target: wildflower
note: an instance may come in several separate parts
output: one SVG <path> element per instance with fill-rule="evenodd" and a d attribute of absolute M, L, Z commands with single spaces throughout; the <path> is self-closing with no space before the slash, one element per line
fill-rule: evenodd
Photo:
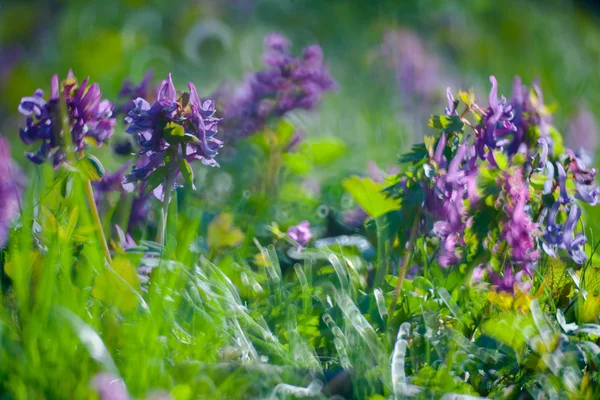
<path fill-rule="evenodd" d="M 265 49 L 263 56 L 264 70 L 248 74 L 241 86 L 231 93 L 225 93 L 224 89 L 217 96 L 223 106 L 223 112 L 226 136 L 226 140 L 234 140 L 249 136 L 262 129 L 271 117 L 280 117 L 293 110 L 300 109 L 311 110 L 315 108 L 320 101 L 323 93 L 334 88 L 335 84 L 323 62 L 323 51 L 318 45 L 312 45 L 305 48 L 301 57 L 297 58 L 290 53 L 291 44 L 285 37 L 279 34 L 271 34 L 264 39 Z"/>
<path fill-rule="evenodd" d="M 149 101 L 156 96 L 156 88 L 152 83 L 153 75 L 151 71 L 147 71 L 138 85 L 134 85 L 132 81 L 129 78 L 124 81 L 118 96 L 126 101 L 119 106 L 116 112 L 118 114 L 123 114 L 127 115 L 135 106 L 135 100 L 139 98 Z"/>
<path fill-rule="evenodd" d="M 102 100 L 102 94 L 96 82 L 88 86 L 88 77 L 79 86 L 74 74 L 70 70 L 68 76 L 59 87 L 58 75 L 53 75 L 51 82 L 51 93 L 48 103 L 43 99 L 44 93 L 40 88 L 31 96 L 22 98 L 18 109 L 20 113 L 27 117 L 26 127 L 20 130 L 20 136 L 25 144 L 32 144 L 41 140 L 41 146 L 37 153 L 26 153 L 27 157 L 36 164 L 40 164 L 51 157 L 55 168 L 65 159 L 63 136 L 64 132 L 60 112 L 60 96 L 62 95 L 66 103 L 71 135 L 75 151 L 84 150 L 84 142 L 91 139 L 99 146 L 104 142 L 114 133 L 115 119 L 111 118 L 113 107 L 112 103 L 107 100 Z"/>
<path fill-rule="evenodd" d="M 99 373 L 94 376 L 91 383 L 92 387 L 96 390 L 101 400 L 130 400 L 124 381 L 119 377 L 110 373 Z"/>
<path fill-rule="evenodd" d="M 528 270 L 531 265 L 536 262 L 539 257 L 539 252 L 536 248 L 534 235 L 536 234 L 538 229 L 537 224 L 533 223 L 530 216 L 526 210 L 527 201 L 530 201 L 528 184 L 523 181 L 523 173 L 521 168 L 516 168 L 512 175 L 505 171 L 504 176 L 505 213 L 508 217 L 508 221 L 502 225 L 502 236 L 509 246 L 511 254 L 511 261 L 516 264 L 522 264 L 525 270 Z"/>
<path fill-rule="evenodd" d="M 547 254 L 556 258 L 556 249 L 559 248 L 566 250 L 571 258 L 578 264 L 584 264 L 587 258 L 583 246 L 587 241 L 585 235 L 581 234 L 575 235 L 574 231 L 581 215 L 581 209 L 575 204 L 568 206 L 567 213 L 568 214 L 566 222 L 563 224 L 557 223 L 557 217 L 561 204 L 557 201 L 548 213 L 546 221 L 546 228 L 543 237 L 542 247 Z"/>
<path fill-rule="evenodd" d="M 518 272 L 515 274 L 510 266 L 506 267 L 502 276 L 489 269 L 487 272 L 491 282 L 496 287 L 499 292 L 517 293 L 518 292 L 526 293 L 531 290 L 532 284 L 530 277 L 523 271 Z"/>
<path fill-rule="evenodd" d="M 299 251 L 309 242 L 312 237 L 312 234 L 310 230 L 310 223 L 307 221 L 302 221 L 296 225 L 289 227 L 287 231 L 287 235 L 299 245 L 297 250 Z"/>
<path fill-rule="evenodd" d="M 219 119 L 214 117 L 215 110 L 214 103 L 210 100 L 200 101 L 195 87 L 192 83 L 188 83 L 189 93 L 189 99 L 182 97 L 178 99 L 170 73 L 168 79 L 163 81 L 157 95 L 157 100 L 152 106 L 144 99 L 138 98 L 134 101 L 135 107 L 130 111 L 126 120 L 129 125 L 127 132 L 136 136 L 140 149 L 139 154 L 145 156 L 140 158 L 144 163 L 133 167 L 131 173 L 126 176 L 123 182 L 130 190 L 134 188 L 130 184 L 137 181 L 144 181 L 160 168 L 165 171 L 171 168 L 175 169 L 175 175 L 179 173 L 179 164 L 171 162 L 174 157 L 190 162 L 197 159 L 206 165 L 213 166 L 219 165 L 214 159 L 223 143 L 215 138 Z M 160 198 L 165 189 L 162 182 L 153 193 Z"/>
<path fill-rule="evenodd" d="M 0 247 L 4 247 L 7 242 L 11 225 L 17 216 L 20 210 L 20 200 L 24 187 L 24 177 L 18 166 L 15 165 L 10 154 L 10 145 L 4 138 L 0 137 Z"/>
<path fill-rule="evenodd" d="M 495 166 L 493 151 L 497 149 L 502 149 L 510 144 L 510 136 L 517 132 L 517 128 L 512 121 L 513 117 L 513 106 L 509 104 L 504 96 L 498 99 L 497 86 L 497 82 L 494 76 L 490 76 L 492 87 L 489 94 L 488 107 L 482 119 L 482 123 L 477 126 L 477 135 L 475 141 L 475 148 L 480 159 L 485 159 Z"/>
<path fill-rule="evenodd" d="M 593 115 L 590 110 L 581 105 L 575 115 L 569 120 L 568 133 L 566 137 L 566 141 L 570 148 L 574 149 L 574 153 L 586 164 L 592 164 L 597 146 L 598 129 Z"/>

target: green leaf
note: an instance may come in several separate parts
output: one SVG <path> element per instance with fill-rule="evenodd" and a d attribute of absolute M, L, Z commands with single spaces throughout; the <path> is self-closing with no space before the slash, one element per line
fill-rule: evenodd
<path fill-rule="evenodd" d="M 504 312 L 491 319 L 484 322 L 482 326 L 483 332 L 489 336 L 505 344 L 518 351 L 523 347 L 528 339 L 537 333 L 534 322 L 530 316 L 526 316 L 513 312 Z"/>
<path fill-rule="evenodd" d="M 293 125 L 284 119 L 280 119 L 278 124 L 275 130 L 275 133 L 279 143 L 283 145 L 287 145 L 292 138 L 295 131 L 295 129 Z"/>
<path fill-rule="evenodd" d="M 285 153 L 282 157 L 283 165 L 289 169 L 293 173 L 297 175 L 304 175 L 308 173 L 312 168 L 312 163 L 305 154 L 299 153 Z"/>
<path fill-rule="evenodd" d="M 207 231 L 207 241 L 208 245 L 211 249 L 216 248 L 231 248 L 236 247 L 241 244 L 244 238 L 244 233 L 237 227 L 233 226 L 233 214 L 226 212 L 220 214 L 209 223 Z"/>
<path fill-rule="evenodd" d="M 327 165 L 339 158 L 345 153 L 347 146 L 342 140 L 334 137 L 321 137 L 305 140 L 300 147 L 300 152 L 305 154 L 317 165 Z"/>
<path fill-rule="evenodd" d="M 103 166 L 99 160 L 95 157 L 91 155 L 87 155 L 79 161 L 77 165 L 78 169 L 83 175 L 86 179 L 93 182 L 100 181 L 105 174 L 105 170 Z"/>
<path fill-rule="evenodd" d="M 164 183 L 168 172 L 168 166 L 161 166 L 155 170 L 152 174 L 145 179 L 145 181 L 147 184 L 145 191 L 146 194 L 152 192 L 155 188 Z"/>
<path fill-rule="evenodd" d="M 497 164 L 499 169 L 503 171 L 506 171 L 508 167 L 508 157 L 505 153 L 500 150 L 494 150 L 494 158 Z"/>
<path fill-rule="evenodd" d="M 184 141 L 186 135 L 183 126 L 180 125 L 173 122 L 170 122 L 166 124 L 163 132 L 163 136 L 166 141 L 171 144 L 180 143 Z"/>
<path fill-rule="evenodd" d="M 114 305 L 123 311 L 128 312 L 135 310 L 138 305 L 138 300 L 139 296 L 137 292 L 140 284 L 138 275 L 136 269 L 127 257 L 118 256 L 113 260 L 112 269 L 103 268 L 100 274 L 96 277 L 92 291 L 93 297 L 105 303 Z"/>
<path fill-rule="evenodd" d="M 475 89 L 471 88 L 467 91 L 469 92 L 459 91 L 459 97 L 466 105 L 470 107 L 475 101 L 475 97 L 474 90 Z"/>
<path fill-rule="evenodd" d="M 179 158 L 178 161 L 181 173 L 184 179 L 187 186 L 193 190 L 196 190 L 194 183 L 194 178 L 193 171 L 189 163 L 186 159 L 182 158 Z"/>
<path fill-rule="evenodd" d="M 419 161 L 428 156 L 428 150 L 425 143 L 413 144 L 410 152 L 404 154 L 399 157 L 399 163 L 406 163 Z"/>
<path fill-rule="evenodd" d="M 442 129 L 448 132 L 457 132 L 461 131 L 464 125 L 459 116 L 447 116 L 432 116 L 429 120 L 429 127 L 438 129 Z"/>
<path fill-rule="evenodd" d="M 400 209 L 400 202 L 395 199 L 389 198 L 382 192 L 384 188 L 382 185 L 374 182 L 368 178 L 361 178 L 354 176 L 344 180 L 342 184 L 345 190 L 352 195 L 355 202 L 360 205 L 371 218 L 376 218 L 392 211 Z"/>

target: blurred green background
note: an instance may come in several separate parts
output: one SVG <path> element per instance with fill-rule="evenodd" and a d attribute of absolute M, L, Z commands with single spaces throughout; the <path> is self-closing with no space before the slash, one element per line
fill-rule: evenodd
<path fill-rule="evenodd" d="M 600 27 L 597 8 L 593 2 L 542 1 L 432 0 L 411 1 L 373 0 L 215 0 L 193 1 L 95 0 L 87 2 L 68 0 L 22 2 L 4 0 L 0 5 L 0 132 L 9 138 L 20 151 L 16 133 L 23 120 L 16 110 L 21 97 L 32 93 L 38 86 L 48 91 L 51 74 L 64 76 L 70 67 L 80 79 L 88 76 L 98 82 L 107 98 L 115 99 L 125 76 L 139 82 L 147 69 L 153 69 L 156 82 L 172 71 L 177 87 L 193 80 L 203 95 L 209 95 L 223 83 L 240 81 L 245 71 L 259 69 L 263 35 L 275 31 L 288 35 L 298 52 L 307 44 L 317 42 L 322 46 L 333 75 L 339 83 L 338 92 L 327 95 L 317 112 L 293 114 L 289 119 L 309 135 L 336 135 L 349 144 L 349 152 L 331 168 L 331 172 L 350 172 L 364 169 L 368 160 L 375 160 L 382 166 L 391 165 L 400 152 L 427 132 L 427 115 L 444 111 L 446 85 L 456 90 L 473 86 L 484 104 L 489 90 L 488 75 L 495 74 L 500 84 L 500 92 L 510 97 L 513 75 L 521 75 L 526 85 L 539 76 L 547 104 L 556 104 L 555 124 L 563 133 L 568 131 L 570 121 L 577 111 L 586 108 L 594 112 L 600 104 L 600 76 L 597 71 L 600 52 Z M 396 73 L 408 63 L 413 65 L 411 83 L 401 82 Z"/>

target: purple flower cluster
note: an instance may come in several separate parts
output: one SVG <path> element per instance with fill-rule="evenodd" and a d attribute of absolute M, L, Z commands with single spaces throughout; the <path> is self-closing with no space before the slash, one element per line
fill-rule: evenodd
<path fill-rule="evenodd" d="M 587 240 L 585 235 L 577 230 L 581 217 L 581 209 L 576 201 L 595 205 L 600 203 L 600 190 L 595 182 L 597 170 L 587 168 L 581 156 L 572 151 L 552 144 L 556 135 L 539 86 L 536 82 L 530 92 L 522 85 L 519 78 L 515 79 L 512 100 L 498 95 L 496 79 L 491 77 L 492 84 L 487 107 L 482 108 L 470 99 L 461 115 L 457 110 L 458 103 L 449 91 L 445 117 L 432 118 L 432 124 L 441 124 L 443 130 L 435 146 L 429 138 L 424 147 L 427 155 L 413 166 L 389 191 L 403 197 L 410 195 L 407 204 L 418 198 L 423 215 L 420 226 L 421 233 L 439 238 L 440 244 L 438 259 L 439 265 L 445 268 L 469 260 L 470 255 L 484 249 L 490 257 L 473 272 L 473 280 L 479 280 L 486 274 L 498 290 L 528 290 L 542 250 L 552 257 L 559 257 L 558 250 L 564 251 L 575 263 L 582 264 L 588 259 L 584 247 Z M 467 117 L 470 113 L 474 115 L 474 124 Z M 412 153 L 408 159 L 414 160 L 417 153 Z M 481 220 L 480 215 L 487 215 L 489 220 Z"/>
<path fill-rule="evenodd" d="M 508 219 L 501 225 L 502 236 L 509 248 L 511 260 L 514 265 L 519 265 L 528 273 L 530 273 L 530 267 L 536 263 L 539 257 L 540 253 L 536 248 L 535 238 L 538 232 L 538 228 L 527 211 L 529 199 L 529 185 L 524 180 L 522 168 L 516 167 L 513 172 L 504 172 L 502 182 L 504 211 Z"/>
<path fill-rule="evenodd" d="M 288 227 L 287 235 L 299 245 L 297 250 L 299 251 L 309 242 L 312 237 L 312 234 L 310 230 L 310 223 L 307 221 L 303 221 L 294 226 Z"/>
<path fill-rule="evenodd" d="M 460 255 L 457 251 L 457 246 L 464 246 L 464 230 L 471 222 L 464 204 L 464 199 L 477 196 L 472 191 L 475 178 L 473 163 L 474 159 L 473 150 L 466 141 L 460 144 L 456 153 L 448 165 L 442 151 L 446 146 L 446 136 L 444 132 L 439 140 L 431 160 L 438 168 L 436 175 L 431 180 L 431 186 L 425 187 L 425 207 L 428 213 L 436 219 L 434 223 L 432 233 L 440 239 L 441 252 L 438 259 L 441 266 L 446 267 L 456 264 L 460 261 Z"/>
<path fill-rule="evenodd" d="M 480 158 L 495 163 L 493 152 L 498 149 L 512 156 L 518 152 L 527 153 L 536 143 L 536 135 L 545 139 L 548 145 L 552 148 L 552 142 L 549 133 L 551 118 L 544 105 L 542 92 L 537 82 L 533 84 L 534 91 L 530 92 L 526 86 L 522 85 L 519 77 L 515 78 L 513 85 L 513 96 L 509 102 L 504 96 L 498 98 L 496 77 L 490 76 L 492 86 L 489 96 L 488 107 L 482 115 L 482 123 L 478 125 L 475 143 L 477 154 Z"/>
<path fill-rule="evenodd" d="M 157 89 L 152 82 L 153 76 L 153 72 L 147 71 L 140 83 L 136 85 L 129 79 L 125 80 L 119 93 L 119 98 L 124 100 L 124 103 L 118 107 L 116 113 L 128 115 L 127 114 L 136 107 L 135 100 L 139 98 L 149 101 L 156 96 Z"/>
<path fill-rule="evenodd" d="M 290 52 L 291 43 L 283 36 L 279 34 L 270 34 L 265 39 L 265 50 L 263 56 L 265 69 L 257 72 L 249 73 L 240 87 L 232 93 L 221 93 L 217 95 L 219 102 L 222 104 L 226 139 L 227 141 L 239 139 L 249 136 L 261 130 L 271 117 L 280 117 L 293 110 L 298 109 L 313 110 L 319 102 L 323 93 L 333 89 L 336 85 L 323 62 L 323 51 L 318 45 L 312 45 L 305 48 L 301 57 L 296 59 Z"/>
<path fill-rule="evenodd" d="M 27 157 L 35 163 L 40 164 L 50 157 L 55 167 L 65 160 L 64 137 L 64 129 L 61 116 L 61 99 L 65 102 L 74 151 L 83 150 L 85 141 L 91 139 L 99 146 L 109 138 L 114 132 L 115 120 L 112 116 L 113 104 L 107 100 L 102 100 L 102 94 L 96 82 L 88 86 L 89 78 L 86 78 L 79 86 L 74 74 L 70 70 L 67 77 L 59 86 L 58 76 L 54 75 L 51 81 L 51 93 L 48 102 L 43 99 L 44 94 L 41 89 L 36 90 L 33 96 L 23 97 L 18 108 L 19 112 L 27 117 L 26 127 L 20 130 L 20 136 L 24 143 L 29 144 L 41 141 L 41 146 L 37 153 L 26 153 Z"/>
<path fill-rule="evenodd" d="M 127 132 L 135 136 L 141 149 L 139 153 L 144 161 L 142 165 L 137 165 L 132 168 L 132 172 L 125 177 L 124 183 L 128 189 L 134 189 L 132 183 L 145 180 L 154 172 L 163 167 L 179 169 L 178 165 L 170 162 L 173 157 L 188 161 L 199 160 L 205 165 L 214 166 L 218 165 L 214 158 L 222 146 L 222 142 L 215 138 L 219 119 L 214 117 L 215 111 L 214 102 L 210 100 L 201 101 L 193 84 L 188 82 L 189 96 L 178 97 L 170 73 L 168 79 L 163 81 L 157 95 L 156 103 L 150 105 L 145 99 L 137 98 L 134 102 L 136 107 L 129 111 L 126 121 L 129 125 Z M 159 184 L 158 190 L 161 194 L 163 189 Z"/>
<path fill-rule="evenodd" d="M 9 143 L 4 138 L 0 137 L 0 247 L 4 247 L 7 242 L 11 225 L 20 211 L 21 197 L 24 187 L 24 177 L 21 171 L 11 158 Z"/>

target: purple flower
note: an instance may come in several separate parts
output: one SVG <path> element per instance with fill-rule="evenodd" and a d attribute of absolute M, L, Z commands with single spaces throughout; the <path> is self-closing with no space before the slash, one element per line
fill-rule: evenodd
<path fill-rule="evenodd" d="M 125 384 L 121 378 L 111 373 L 100 373 L 95 375 L 92 380 L 91 385 L 97 392 L 101 400 L 129 400 L 130 398 Z"/>
<path fill-rule="evenodd" d="M 427 213 L 435 218 L 432 234 L 440 238 L 441 252 L 438 258 L 441 267 L 447 267 L 458 263 L 461 258 L 456 248 L 464 245 L 464 230 L 470 224 L 464 204 L 464 200 L 470 197 L 472 183 L 469 175 L 473 174 L 469 170 L 471 154 L 467 141 L 461 144 L 446 169 L 446 162 L 442 155 L 446 140 L 446 134 L 443 132 L 432 159 L 441 167 L 436 176 L 432 178 L 432 186 L 426 188 L 425 206 Z"/>
<path fill-rule="evenodd" d="M 188 83 L 189 93 L 189 101 L 185 105 L 183 97 L 178 99 L 176 91 L 169 73 L 168 79 L 163 81 L 158 93 L 156 102 L 152 106 L 145 100 L 139 97 L 135 101 L 135 108 L 130 111 L 126 120 L 129 125 L 127 132 L 136 136 L 139 145 L 142 164 L 138 163 L 124 179 L 124 183 L 130 190 L 134 187 L 129 184 L 138 181 L 144 181 L 159 168 L 175 168 L 177 174 L 179 170 L 179 165 L 170 162 L 170 157 L 178 157 L 190 162 L 194 160 L 200 160 L 204 165 L 215 166 L 219 165 L 214 159 L 223 143 L 215 138 L 219 119 L 214 117 L 215 110 L 213 101 L 209 100 L 200 101 L 195 87 L 192 83 Z M 154 193 L 163 193 L 164 189 L 161 184 Z"/>
<path fill-rule="evenodd" d="M 568 133 L 566 138 L 568 146 L 575 150 L 575 154 L 586 164 L 592 164 L 597 147 L 597 138 L 599 134 L 594 115 L 584 106 L 580 106 L 575 114 L 569 122 L 568 129 Z"/>
<path fill-rule="evenodd" d="M 502 236 L 511 250 L 511 261 L 516 264 L 522 264 L 526 270 L 539 259 L 539 250 L 536 250 L 535 237 L 534 237 L 538 230 L 537 224 L 533 223 L 530 216 L 526 210 L 527 201 L 529 200 L 529 189 L 528 184 L 523 181 L 523 173 L 521 168 L 517 168 L 512 174 L 504 173 L 505 212 L 508 217 L 508 221 L 502 225 Z"/>
<path fill-rule="evenodd" d="M 64 149 L 64 128 L 62 124 L 60 112 L 60 99 L 64 98 L 66 105 L 73 145 L 76 151 L 83 150 L 84 146 L 84 139 L 93 139 L 99 147 L 104 142 L 114 133 L 115 119 L 111 118 L 113 107 L 112 103 L 103 99 L 97 82 L 88 86 L 88 77 L 80 85 L 70 69 L 68 76 L 59 87 L 58 75 L 54 75 L 51 82 L 51 93 L 48 103 L 43 98 L 44 92 L 39 88 L 32 96 L 22 98 L 18 109 L 20 113 L 26 116 L 26 127 L 20 130 L 20 136 L 25 144 L 32 144 L 41 140 L 41 146 L 37 153 L 26 153 L 27 157 L 35 163 L 39 164 L 51 157 L 56 168 L 65 158 Z"/>
<path fill-rule="evenodd" d="M 482 119 L 482 123 L 477 126 L 477 134 L 475 140 L 475 147 L 479 158 L 487 160 L 493 165 L 495 165 L 493 150 L 509 147 L 511 143 L 510 137 L 517 133 L 517 129 L 512 121 L 513 117 L 513 105 L 509 104 L 504 96 L 498 99 L 497 86 L 497 82 L 494 76 L 490 76 L 490 81 L 492 85 L 489 96 L 488 107 Z"/>
<path fill-rule="evenodd" d="M 7 242 L 11 226 L 20 211 L 21 201 L 21 197 L 23 192 L 25 179 L 21 171 L 11 158 L 10 149 L 10 145 L 4 138 L 0 137 L 0 247 L 4 247 Z"/>
<path fill-rule="evenodd" d="M 290 53 L 291 44 L 285 37 L 279 34 L 270 34 L 265 39 L 265 50 L 263 56 L 265 67 L 262 71 L 247 74 L 243 84 L 229 94 L 222 88 L 216 98 L 222 103 L 226 136 L 226 140 L 234 140 L 249 136 L 262 129 L 270 117 L 280 117 L 293 110 L 299 109 L 312 110 L 318 105 L 324 92 L 331 90 L 335 87 L 335 83 L 324 64 L 322 49 L 317 45 L 312 45 L 305 48 L 301 57 L 297 58 Z"/>
<path fill-rule="evenodd" d="M 577 224 L 581 216 L 581 210 L 577 205 L 573 204 L 566 207 L 567 219 L 564 225 L 557 223 L 556 219 L 561 207 L 560 203 L 556 202 L 548 213 L 546 221 L 546 228 L 543 237 L 542 247 L 547 254 L 556 258 L 556 249 L 560 248 L 567 251 L 569 255 L 576 264 L 584 264 L 587 259 L 583 246 L 587 241 L 585 235 L 581 234 L 576 235 L 574 232 Z"/>
<path fill-rule="evenodd" d="M 493 285 L 495 285 L 497 290 L 512 293 L 516 290 L 523 292 L 529 292 L 532 286 L 531 277 L 523 271 L 520 271 L 514 274 L 512 268 L 510 266 L 506 267 L 502 276 L 490 269 L 487 272 L 490 280 Z"/>
<path fill-rule="evenodd" d="M 530 91 L 526 86 L 522 85 L 521 79 L 517 76 L 513 82 L 513 95 L 511 100 L 511 104 L 514 115 L 513 122 L 516 128 L 513 140 L 509 148 L 509 154 L 515 154 L 521 146 L 528 146 L 533 145 L 532 140 L 538 133 L 532 129 L 538 126 L 540 135 L 547 143 L 552 149 L 553 143 L 548 131 L 551 124 L 551 115 L 546 111 L 543 99 L 543 95 L 537 79 L 533 84 L 533 91 Z"/>
<path fill-rule="evenodd" d="M 310 223 L 307 221 L 303 221 L 294 226 L 288 227 L 287 235 L 299 245 L 298 250 L 299 251 L 309 242 L 312 237 L 312 234 L 310 230 Z"/>
<path fill-rule="evenodd" d="M 118 107 L 116 113 L 119 114 L 123 114 L 127 115 L 135 106 L 135 100 L 139 98 L 149 101 L 156 96 L 157 89 L 152 83 L 153 74 L 151 71 L 147 71 L 141 81 L 138 85 L 134 85 L 132 81 L 128 78 L 124 81 L 121 89 L 119 93 L 119 98 L 123 99 L 126 101 Z"/>

